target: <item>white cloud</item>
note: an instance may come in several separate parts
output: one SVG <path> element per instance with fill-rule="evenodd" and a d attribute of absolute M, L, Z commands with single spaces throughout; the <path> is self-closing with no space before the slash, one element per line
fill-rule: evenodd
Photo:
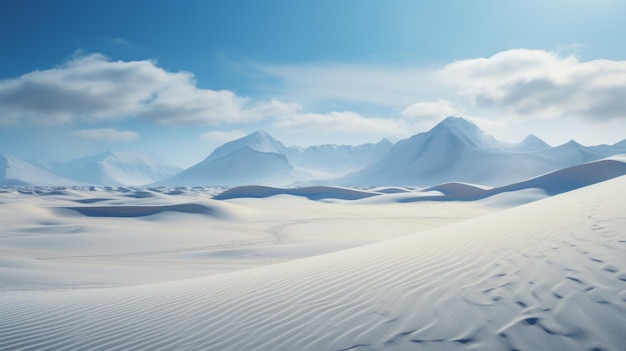
<path fill-rule="evenodd" d="M 409 119 L 438 121 L 446 117 L 455 115 L 457 116 L 464 115 L 465 113 L 462 108 L 457 107 L 451 101 L 440 99 L 435 101 L 423 101 L 414 103 L 402 110 L 401 115 Z"/>
<path fill-rule="evenodd" d="M 139 134 L 133 131 L 125 130 L 121 131 L 116 129 L 110 128 L 99 128 L 97 129 L 90 129 L 76 130 L 71 132 L 71 134 L 83 138 L 101 141 L 114 142 L 125 142 L 132 141 L 138 138 Z"/>
<path fill-rule="evenodd" d="M 235 123 L 266 118 L 270 114 L 285 108 L 279 101 L 260 102 L 250 105 L 248 99 L 226 90 L 213 90 L 197 88 L 193 74 L 186 72 L 168 72 L 156 66 L 153 61 L 110 61 L 100 54 L 86 56 L 76 57 L 63 65 L 49 70 L 31 72 L 14 79 L 0 81 L 0 123 L 5 124 L 27 123 L 37 125 L 46 125 L 71 122 L 78 120 L 96 120 L 135 117 L 140 117 L 166 123 L 220 124 L 225 123 Z"/>
<path fill-rule="evenodd" d="M 271 65 L 252 65 L 251 69 L 263 80 L 265 91 L 271 96 L 264 100 L 255 100 L 238 95 L 231 91 L 203 89 L 197 86 L 193 74 L 186 72 L 169 72 L 159 67 L 152 61 L 111 61 L 101 55 L 79 56 L 58 67 L 29 73 L 13 79 L 0 80 L 0 125 L 30 124 L 36 126 L 87 121 L 138 118 L 159 123 L 222 126 L 235 125 L 239 128 L 248 123 L 267 126 L 279 134 L 291 133 L 299 138 L 333 136 L 361 135 L 361 140 L 387 136 L 404 137 L 419 131 L 448 115 L 461 115 L 511 129 L 521 125 L 549 119 L 580 123 L 618 121 L 626 117 L 626 61 L 597 60 L 582 62 L 574 56 L 561 56 L 555 53 L 539 50 L 516 49 L 498 53 L 490 57 L 461 60 L 443 66 L 426 68 L 339 64 Z M 203 140 L 218 139 L 220 135 L 207 133 Z M 221 137 L 242 136 L 233 131 L 224 133 Z"/>
<path fill-rule="evenodd" d="M 596 60 L 582 62 L 573 55 L 561 56 L 557 53 L 541 50 L 515 49 L 497 53 L 491 57 L 460 60 L 441 67 L 419 68 L 406 66 L 393 68 L 374 65 L 345 64 L 252 65 L 251 69 L 277 81 L 274 91 L 279 98 L 298 102 L 309 107 L 320 106 L 343 107 L 348 110 L 353 110 L 352 106 L 378 106 L 387 109 L 389 115 L 399 112 L 400 116 L 409 119 L 443 118 L 447 115 L 469 115 L 498 119 L 519 119 L 576 118 L 597 121 L 626 117 L 626 61 Z"/>
<path fill-rule="evenodd" d="M 626 117 L 626 61 L 597 60 L 581 62 L 574 56 L 560 57 L 554 53 L 538 50 L 517 49 L 501 52 L 491 57 L 458 61 L 445 66 L 440 72 L 441 78 L 458 89 L 458 96 L 467 98 L 475 112 L 495 112 L 500 116 L 508 116 L 522 118 L 548 118 L 577 117 L 597 121 Z"/>

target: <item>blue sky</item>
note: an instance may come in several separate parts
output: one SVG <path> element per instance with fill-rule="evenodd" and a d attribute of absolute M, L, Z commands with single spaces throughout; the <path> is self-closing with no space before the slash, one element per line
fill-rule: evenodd
<path fill-rule="evenodd" d="M 626 137 L 626 23 L 626 2 L 616 0 L 490 1 L 242 1 L 32 1 L 0 2 L 0 151 L 26 159 L 65 160 L 105 150 L 138 150 L 154 152 L 178 166 L 188 166 L 205 158 L 216 145 L 261 128 L 289 145 L 375 142 L 386 136 L 402 138 L 424 131 L 448 115 L 463 115 L 499 139 L 515 142 L 532 132 L 555 146 L 572 138 L 586 144 L 614 143 Z"/>

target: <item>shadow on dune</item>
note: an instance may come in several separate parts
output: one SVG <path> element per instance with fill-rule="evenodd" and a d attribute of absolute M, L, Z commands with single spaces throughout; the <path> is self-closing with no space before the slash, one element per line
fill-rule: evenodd
<path fill-rule="evenodd" d="M 470 201 L 484 199 L 498 194 L 528 189 L 542 189 L 548 196 L 553 196 L 621 176 L 626 175 L 626 163 L 619 161 L 607 159 L 588 163 L 575 166 L 549 173 L 517 183 L 491 189 L 482 189 L 478 187 L 466 184 L 458 183 L 449 183 L 436 186 L 425 190 L 436 190 L 441 192 L 444 196 L 426 196 L 406 198 L 397 201 L 401 202 L 432 201 Z"/>
<path fill-rule="evenodd" d="M 323 186 L 315 186 L 299 188 L 279 188 L 264 186 L 243 186 L 230 189 L 214 197 L 217 200 L 222 200 L 240 198 L 264 198 L 279 195 L 289 195 L 306 197 L 311 200 L 333 199 L 348 200 L 357 200 L 378 195 L 380 194 L 364 191 L 344 188 Z"/>
<path fill-rule="evenodd" d="M 220 209 L 198 204 L 190 204 L 182 204 L 159 206 L 102 206 L 68 207 L 64 207 L 64 209 L 75 211 L 85 216 L 92 217 L 142 217 L 149 216 L 165 212 L 172 212 L 208 215 L 216 217 L 221 217 L 225 214 Z"/>

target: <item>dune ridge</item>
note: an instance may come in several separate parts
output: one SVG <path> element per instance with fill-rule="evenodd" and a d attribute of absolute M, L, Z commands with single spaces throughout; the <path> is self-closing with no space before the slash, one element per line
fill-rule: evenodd
<path fill-rule="evenodd" d="M 380 193 L 378 193 L 341 187 L 327 186 L 313 186 L 297 188 L 283 188 L 264 186 L 242 186 L 229 189 L 213 198 L 217 200 L 223 200 L 239 198 L 262 198 L 279 195 L 289 195 L 306 197 L 311 200 L 333 199 L 354 200 L 380 195 Z"/>
<path fill-rule="evenodd" d="M 193 203 L 157 206 L 121 206 L 117 205 L 109 206 L 91 206 L 69 207 L 64 207 L 64 209 L 74 211 L 89 217 L 140 217 L 149 216 L 165 212 L 174 212 L 196 214 L 201 214 L 217 216 L 224 216 L 221 209 L 208 206 L 203 204 Z"/>
<path fill-rule="evenodd" d="M 626 176 L 522 206 L 421 233 L 362 247 L 255 269 L 181 281 L 120 288 L 52 292 L 4 293 L 0 294 L 0 349 L 43 350 L 133 350 L 137 349 L 272 350 L 464 350 L 472 349 L 489 350 L 619 350 L 626 342 L 626 218 L 623 200 L 626 195 Z"/>
<path fill-rule="evenodd" d="M 425 191 L 440 191 L 444 196 L 421 196 L 400 198 L 399 202 L 430 201 L 470 201 L 488 198 L 498 194 L 530 189 L 539 189 L 549 196 L 556 195 L 601 182 L 620 176 L 626 175 L 626 158 L 610 158 L 578 165 L 551 172 L 516 183 L 493 188 L 483 188 L 474 185 L 462 183 L 447 183 L 425 189 Z"/>

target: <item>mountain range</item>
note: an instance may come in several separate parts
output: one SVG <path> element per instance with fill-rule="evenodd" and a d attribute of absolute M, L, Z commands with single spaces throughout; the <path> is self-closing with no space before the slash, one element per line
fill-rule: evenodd
<path fill-rule="evenodd" d="M 43 168 L 22 160 L 10 155 L 0 154 L 0 186 L 27 186 L 34 185 L 47 186 L 80 184 L 80 182 L 66 178 L 47 170 Z"/>
<path fill-rule="evenodd" d="M 473 123 L 460 117 L 448 117 L 429 131 L 398 142 L 382 159 L 362 169 L 339 180 L 339 184 L 361 186 L 390 185 L 433 185 L 448 182 L 465 182 L 499 186 L 524 180 L 542 174 L 626 152 L 622 144 L 616 144 L 612 146 L 587 147 L 571 141 L 556 147 L 551 147 L 536 136 L 530 135 L 518 144 L 513 145 L 498 141 L 485 133 Z"/>
<path fill-rule="evenodd" d="M 114 152 L 109 151 L 73 160 L 67 162 L 49 163 L 38 162 L 30 163 L 9 155 L 0 155 L 0 185 L 18 186 L 39 185 L 37 186 L 74 185 L 136 186 L 153 183 L 159 180 L 171 177 L 179 173 L 181 169 L 171 165 L 162 160 L 155 154 L 139 152 Z"/>
<path fill-rule="evenodd" d="M 179 173 L 182 169 L 171 165 L 162 160 L 156 155 L 151 153 L 123 151 L 119 152 L 106 151 L 102 153 L 73 160 L 64 163 L 60 163 L 51 165 L 50 169 L 55 172 L 65 177 L 86 183 L 111 186 L 136 186 L 150 184 L 165 178 L 171 177 Z"/>
<path fill-rule="evenodd" d="M 426 186 L 449 182 L 464 182 L 498 186 L 517 182 L 550 172 L 626 152 L 626 140 L 610 145 L 584 146 L 572 140 L 562 145 L 552 147 L 532 134 L 516 145 L 502 142 L 486 134 L 475 124 L 461 117 L 448 117 L 428 131 L 394 143 L 387 138 L 375 143 L 355 146 L 347 145 L 325 145 L 306 147 L 286 146 L 262 130 L 218 147 L 202 161 L 188 169 L 182 170 L 164 162 L 157 155 L 138 152 L 107 152 L 57 164 L 32 164 L 8 155 L 0 156 L 0 186 L 91 184 L 121 186 L 153 185 L 158 186 L 215 186 L 262 185 L 312 185 L 316 184 L 358 186 Z"/>
<path fill-rule="evenodd" d="M 157 183 L 157 185 L 178 185 L 195 186 L 214 185 L 231 186 L 249 184 L 282 185 L 298 182 L 323 181 L 358 170 L 376 161 L 385 155 L 391 148 L 393 144 L 389 139 L 384 139 L 378 143 L 355 146 L 347 145 L 323 145 L 304 148 L 295 146 L 287 147 L 264 131 L 257 131 L 242 138 L 227 143 L 215 149 L 206 159 L 184 171 L 172 178 Z"/>

